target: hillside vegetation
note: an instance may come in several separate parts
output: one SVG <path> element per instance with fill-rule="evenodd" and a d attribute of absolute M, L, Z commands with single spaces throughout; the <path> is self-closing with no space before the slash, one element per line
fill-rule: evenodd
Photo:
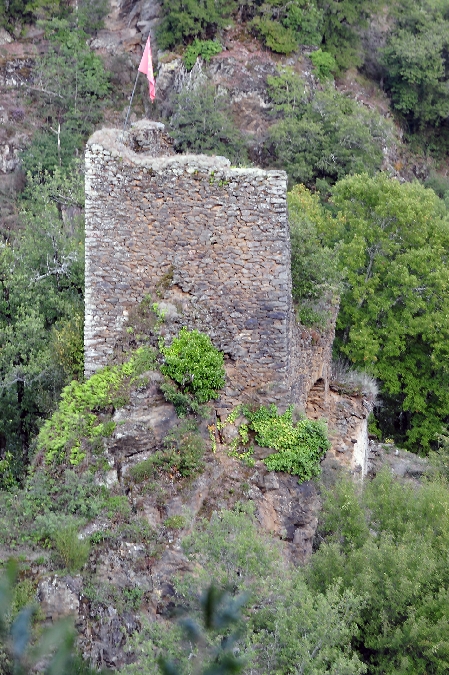
<path fill-rule="evenodd" d="M 123 116 L 135 72 L 127 55 L 101 56 L 90 47 L 110 8 L 106 0 L 0 0 L 0 26 L 20 41 L 31 25 L 44 32 L 19 107 L 10 110 L 5 134 L 22 123 L 30 135 L 13 178 L 0 196 L 3 214 L 0 229 L 0 556 L 27 552 L 18 567 L 10 566 L 0 582 L 0 675 L 31 672 L 36 661 L 47 674 L 91 673 L 91 667 L 74 654 L 75 634 L 57 623 L 55 633 L 41 633 L 39 610 L 32 609 L 38 578 L 46 574 L 81 574 L 86 605 L 94 618 L 111 612 L 125 621 L 148 610 L 150 591 L 130 582 L 120 590 L 95 576 L 95 557 L 126 544 L 142 546 L 142 556 L 156 565 L 175 542 L 187 560 L 186 572 L 170 580 L 171 603 L 160 620 L 142 624 L 127 640 L 128 664 L 119 670 L 125 675 L 157 673 L 160 654 L 175 660 L 161 662 L 162 672 L 336 675 L 442 675 L 449 670 L 448 488 L 449 416 L 449 182 L 446 159 L 449 140 L 449 0 L 265 0 L 162 0 L 156 38 L 163 59 L 181 57 L 187 72 L 202 63 L 202 74 L 151 112 L 167 125 L 177 151 L 226 155 L 237 165 L 249 165 L 254 157 L 254 137 L 239 127 L 229 93 L 218 87 L 206 65 L 221 57 L 226 35 L 269 53 L 276 70 L 266 77 L 266 127 L 257 156 L 263 167 L 284 169 L 288 173 L 294 303 L 299 322 L 320 331 L 326 325 L 328 301 L 341 298 L 334 354 L 378 380 L 381 391 L 372 426 L 379 439 L 431 458 L 437 468 L 420 485 L 399 483 L 386 470 L 362 488 L 340 479 L 327 490 L 320 484 L 324 504 L 312 559 L 304 568 L 287 562 L 282 543 L 260 532 L 254 512 L 249 477 L 255 466 L 254 445 L 269 449 L 259 465 L 306 480 L 319 475 L 319 463 L 328 446 L 324 424 L 296 418 L 296 411 L 237 409 L 229 421 L 237 430 L 225 460 L 238 466 L 241 477 L 202 519 L 168 514 L 157 530 L 147 522 L 146 500 L 160 506 L 170 497 L 183 498 L 201 479 L 213 481 L 216 440 L 222 432 L 208 403 L 223 386 L 223 355 L 213 349 L 208 336 L 180 334 L 170 346 L 160 340 L 157 298 L 146 298 L 130 322 L 125 353 L 87 383 L 83 377 L 84 215 L 83 148 L 90 133 L 107 119 Z M 180 418 L 150 457 L 135 465 L 121 484 L 107 487 L 105 448 L 117 425 L 113 413 L 150 384 L 155 371 L 166 401 L 173 404 Z M 204 632 L 189 622 L 187 635 L 172 619 L 181 606 L 199 623 L 206 615 Z M 361 103 L 347 82 L 370 83 L 374 101 Z M 148 107 L 146 86 L 137 94 L 133 109 L 141 115 Z M 202 590 L 213 581 L 229 595 L 212 590 L 200 601 Z M 392 168 L 388 151 L 397 145 L 401 159 Z M 377 103 L 382 91 L 390 103 L 387 114 Z M 179 362 L 187 343 L 195 345 L 186 361 Z M 25 558 L 31 550 L 34 557 L 33 572 Z"/>

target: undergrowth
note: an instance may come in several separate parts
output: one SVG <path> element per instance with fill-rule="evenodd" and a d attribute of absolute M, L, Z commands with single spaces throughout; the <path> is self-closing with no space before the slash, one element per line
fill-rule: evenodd
<path fill-rule="evenodd" d="M 196 432 L 196 426 L 190 422 L 186 422 L 166 436 L 164 440 L 164 448 L 155 452 L 148 458 L 130 468 L 128 474 L 134 483 L 139 483 L 154 477 L 161 473 L 165 473 L 177 478 L 192 478 L 201 473 L 204 467 L 205 442 Z"/>
<path fill-rule="evenodd" d="M 104 437 L 110 436 L 115 428 L 115 423 L 109 418 L 101 422 L 98 413 L 109 407 L 115 408 L 125 405 L 129 398 L 131 384 L 135 383 L 144 372 L 153 368 L 155 364 L 155 353 L 150 347 L 139 347 L 129 360 L 121 365 L 103 368 L 84 383 L 74 381 L 64 388 L 58 410 L 43 425 L 37 439 L 37 450 L 44 454 L 45 464 L 61 465 L 66 459 L 73 466 L 77 466 L 86 458 L 88 447 L 93 446 Z"/>
<path fill-rule="evenodd" d="M 255 432 L 255 440 L 261 446 L 275 449 L 277 452 L 265 458 L 264 463 L 270 471 L 282 471 L 298 476 L 300 483 L 320 474 L 320 461 L 330 446 L 327 436 L 327 427 L 323 421 L 303 419 L 294 424 L 293 419 L 293 407 L 289 407 L 283 414 L 279 415 L 276 407 L 273 403 L 269 408 L 263 406 L 253 412 L 246 406 L 242 406 L 242 412 L 249 421 L 249 429 Z"/>

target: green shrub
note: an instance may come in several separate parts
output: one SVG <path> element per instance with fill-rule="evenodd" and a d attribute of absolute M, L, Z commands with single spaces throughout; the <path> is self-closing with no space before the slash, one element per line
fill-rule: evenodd
<path fill-rule="evenodd" d="M 261 583 L 275 573 L 276 568 L 280 563 L 280 551 L 274 542 L 258 531 L 257 522 L 254 516 L 254 505 L 249 502 L 244 504 L 238 503 L 233 510 L 223 510 L 213 513 L 210 520 L 201 520 L 191 534 L 184 538 L 182 545 L 187 555 L 201 563 L 202 570 L 198 575 L 179 584 L 180 590 L 189 593 L 191 588 L 197 586 L 207 579 L 223 585 L 230 584 L 231 588 L 242 590 Z"/>
<path fill-rule="evenodd" d="M 292 417 L 293 407 L 288 408 L 282 415 L 278 414 L 276 406 L 274 404 L 269 407 L 262 407 L 255 411 L 251 411 L 248 407 L 244 407 L 242 411 L 249 421 L 249 426 L 255 433 L 255 440 L 259 445 L 277 450 L 275 454 L 270 455 L 263 461 L 270 471 L 283 471 L 299 476 L 299 483 L 320 474 L 320 461 L 330 446 L 327 436 L 327 427 L 323 421 L 309 420 L 305 419 L 301 420 L 295 425 Z"/>
<path fill-rule="evenodd" d="M 196 399 L 190 394 L 181 392 L 178 386 L 172 382 L 166 381 L 159 387 L 163 393 L 166 400 L 174 405 L 176 412 L 179 417 L 184 417 L 190 413 L 197 414 L 200 409 L 200 405 Z"/>
<path fill-rule="evenodd" d="M 184 516 L 180 515 L 174 515 L 165 519 L 164 526 L 168 529 L 180 530 L 184 528 L 186 524 L 186 520 Z"/>
<path fill-rule="evenodd" d="M 225 382 L 225 375 L 223 354 L 214 347 L 209 337 L 196 330 L 190 331 L 182 327 L 178 337 L 174 338 L 170 346 L 162 346 L 161 351 L 165 358 L 165 364 L 160 368 L 162 372 L 180 385 L 181 391 L 191 393 L 200 404 L 215 398 Z"/>
<path fill-rule="evenodd" d="M 260 37 L 266 46 L 275 52 L 287 54 L 297 49 L 299 45 L 317 45 L 321 43 L 322 37 L 322 23 L 323 15 L 322 10 L 318 8 L 314 0 L 273 0 L 268 3 L 253 3 L 252 7 L 255 15 L 250 25 L 254 33 Z"/>
<path fill-rule="evenodd" d="M 70 572 L 75 572 L 80 570 L 87 561 L 90 550 L 90 543 L 89 539 L 81 540 L 78 535 L 78 530 L 75 524 L 70 524 L 54 532 L 53 537 L 54 546 L 64 565 Z"/>
<path fill-rule="evenodd" d="M 332 77 L 332 73 L 336 71 L 337 67 L 335 59 L 330 53 L 318 49 L 318 50 L 309 55 L 315 69 L 315 72 L 319 80 L 323 80 L 328 79 Z"/>
<path fill-rule="evenodd" d="M 202 83 L 197 83 L 190 88 L 184 88 L 173 102 L 174 113 L 170 119 L 171 133 L 177 151 L 186 153 L 216 155 L 220 155 L 228 157 L 234 165 L 246 164 L 247 158 L 244 138 L 234 122 L 229 96 L 216 89 L 212 83 L 207 81 Z"/>
<path fill-rule="evenodd" d="M 228 24 L 232 13 L 236 7 L 236 0 L 162 0 L 161 7 L 161 20 L 156 33 L 158 46 L 162 49 L 169 49 L 181 44 L 185 44 L 195 38 L 205 39 L 214 37 L 218 29 L 223 28 Z"/>
<path fill-rule="evenodd" d="M 365 171 L 371 174 L 379 169 L 383 160 L 383 149 L 391 135 L 391 123 L 383 119 L 377 111 L 368 110 L 356 101 L 338 91 L 329 83 L 321 89 L 310 90 L 306 81 L 290 68 L 283 68 L 277 76 L 267 76 L 268 90 L 273 102 L 273 111 L 279 118 L 270 128 L 269 137 L 266 143 L 267 160 L 288 172 L 290 185 L 300 182 L 311 186 L 319 181 L 331 184 L 348 174 Z"/>
<path fill-rule="evenodd" d="M 76 314 L 59 326 L 54 328 L 53 333 L 53 346 L 56 359 L 63 369 L 68 379 L 82 380 L 84 368 L 84 316 L 80 314 Z"/>
<path fill-rule="evenodd" d="M 123 522 L 128 520 L 131 515 L 132 510 L 127 497 L 123 495 L 115 495 L 109 497 L 105 505 L 108 518 L 117 522 Z"/>
<path fill-rule="evenodd" d="M 449 605 L 449 578 L 446 555 L 449 543 L 449 490 L 446 482 L 440 480 L 428 481 L 421 485 L 400 483 L 386 468 L 360 490 L 350 481 L 345 481 L 326 497 L 322 514 L 328 535 L 312 559 L 308 573 L 310 586 L 313 591 L 325 592 L 340 579 L 341 588 L 365 596 L 358 625 L 360 630 L 351 643 L 368 667 L 368 673 L 423 675 L 428 672 L 440 675 L 447 672 L 449 637 L 448 613 Z"/>
<path fill-rule="evenodd" d="M 262 38 L 265 45 L 274 52 L 284 54 L 289 54 L 295 50 L 298 46 L 298 42 L 295 34 L 293 30 L 284 26 L 277 21 L 257 17 L 251 22 L 251 26 L 255 33 Z"/>
<path fill-rule="evenodd" d="M 187 424 L 175 430 L 164 439 L 164 449 L 156 451 L 148 458 L 130 468 L 128 473 L 131 479 L 136 483 L 142 482 L 155 476 L 160 472 L 174 474 L 181 478 L 192 478 L 203 471 L 204 465 L 205 442 L 198 434 L 191 431 Z"/>
<path fill-rule="evenodd" d="M 213 40 L 201 40 L 195 39 L 192 44 L 188 46 L 184 54 L 183 59 L 184 65 L 189 72 L 195 64 L 197 59 L 199 56 L 207 62 L 209 62 L 212 56 L 220 53 L 223 49 L 222 45 L 217 41 Z"/>
<path fill-rule="evenodd" d="M 37 449 L 43 452 L 47 464 L 60 464 L 67 459 L 72 466 L 78 465 L 86 456 L 86 450 L 83 444 L 87 441 L 91 444 L 114 433 L 115 424 L 112 420 L 100 421 L 96 413 L 109 406 L 117 407 L 125 404 L 128 399 L 131 384 L 137 381 L 140 375 L 155 366 L 155 354 L 152 349 L 142 347 L 137 349 L 128 361 L 119 366 L 107 367 L 97 372 L 88 381 L 81 383 L 74 381 L 63 390 L 58 410 L 43 425 L 37 439 Z"/>

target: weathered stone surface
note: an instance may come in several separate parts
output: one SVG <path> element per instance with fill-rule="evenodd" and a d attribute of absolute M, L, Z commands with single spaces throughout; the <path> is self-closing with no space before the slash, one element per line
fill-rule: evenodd
<path fill-rule="evenodd" d="M 62 617 L 70 615 L 78 616 L 80 606 L 80 593 L 82 586 L 82 579 L 79 575 L 74 577 L 70 576 L 61 577 L 56 575 L 43 579 L 39 582 L 37 594 L 40 603 L 40 607 L 46 619 L 50 619 L 55 620 Z"/>
<path fill-rule="evenodd" d="M 183 325 L 208 333 L 216 347 L 225 353 L 227 386 L 217 407 L 228 409 L 245 400 L 277 404 L 281 409 L 294 402 L 304 406 L 308 391 L 318 377 L 326 377 L 333 335 L 333 324 L 326 335 L 304 330 L 297 324 L 292 306 L 290 260 L 290 243 L 286 199 L 286 172 L 231 168 L 226 158 L 173 154 L 161 124 L 142 120 L 123 136 L 120 130 L 104 129 L 91 136 L 86 149 L 86 292 L 85 361 L 87 374 L 106 364 L 131 308 L 168 278 L 171 286 L 163 298 L 167 324 L 173 323 L 178 330 Z"/>

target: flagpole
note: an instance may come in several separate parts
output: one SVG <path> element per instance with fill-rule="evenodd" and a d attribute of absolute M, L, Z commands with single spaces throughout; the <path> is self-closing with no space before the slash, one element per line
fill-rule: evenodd
<path fill-rule="evenodd" d="M 133 99 L 135 92 L 138 79 L 140 70 L 138 70 L 133 89 L 128 109 L 124 124 L 124 125 L 120 140 L 123 141 L 123 139 L 129 116 L 132 104 Z"/>

